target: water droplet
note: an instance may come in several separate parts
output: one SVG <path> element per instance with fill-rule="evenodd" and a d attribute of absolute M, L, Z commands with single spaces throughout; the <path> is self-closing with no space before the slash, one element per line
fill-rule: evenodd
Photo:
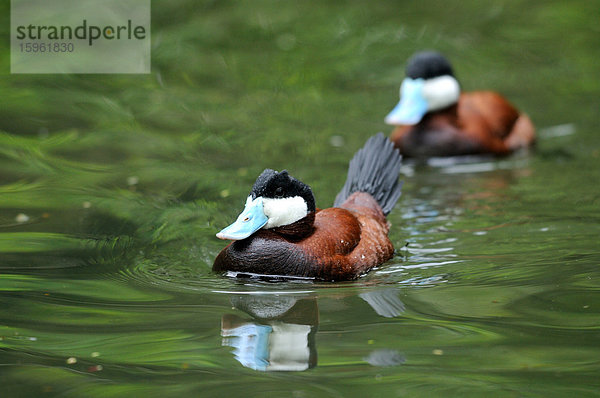
<path fill-rule="evenodd" d="M 330 137 L 330 145 L 334 147 L 340 147 L 344 146 L 345 142 L 345 140 L 343 136 L 338 135 L 334 135 Z"/>
<path fill-rule="evenodd" d="M 24 223 L 29 221 L 30 219 L 31 218 L 27 215 L 23 213 L 19 213 L 15 218 L 15 221 L 18 223 Z"/>

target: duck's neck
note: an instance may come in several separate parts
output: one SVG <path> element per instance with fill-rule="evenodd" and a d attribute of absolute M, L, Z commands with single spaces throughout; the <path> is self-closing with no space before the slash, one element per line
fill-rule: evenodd
<path fill-rule="evenodd" d="M 316 212 L 310 212 L 307 216 L 291 224 L 272 228 L 269 230 L 283 236 L 286 239 L 292 241 L 298 241 L 303 239 L 311 235 L 314 231 L 314 224 L 315 216 Z"/>

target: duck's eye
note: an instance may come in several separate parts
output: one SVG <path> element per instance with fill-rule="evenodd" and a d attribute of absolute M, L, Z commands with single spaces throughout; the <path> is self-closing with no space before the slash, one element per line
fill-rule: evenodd
<path fill-rule="evenodd" d="M 279 187 L 277 188 L 276 188 L 275 192 L 275 196 L 278 197 L 282 197 L 283 195 L 283 188 Z"/>
<path fill-rule="evenodd" d="M 243 220 L 243 222 L 248 222 L 250 219 L 250 217 L 245 217 Z"/>

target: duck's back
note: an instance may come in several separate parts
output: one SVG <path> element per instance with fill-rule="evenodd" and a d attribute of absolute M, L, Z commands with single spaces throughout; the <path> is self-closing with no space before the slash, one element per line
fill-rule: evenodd
<path fill-rule="evenodd" d="M 317 214 L 315 221 L 315 233 L 302 243 L 308 252 L 317 254 L 316 258 L 318 277 L 332 280 L 353 279 L 365 273 L 374 267 L 390 259 L 394 251 L 393 246 L 387 235 L 389 227 L 381 208 L 377 202 L 370 194 L 363 192 L 355 192 L 338 208 L 332 208 L 324 210 Z"/>
<path fill-rule="evenodd" d="M 517 109 L 513 106 L 503 97 L 497 93 L 489 91 L 477 91 L 462 93 L 459 99 L 458 108 L 458 116 L 459 126 L 462 130 L 476 134 L 482 137 L 482 139 L 489 139 L 493 138 L 502 140 L 507 137 L 519 116 Z"/>

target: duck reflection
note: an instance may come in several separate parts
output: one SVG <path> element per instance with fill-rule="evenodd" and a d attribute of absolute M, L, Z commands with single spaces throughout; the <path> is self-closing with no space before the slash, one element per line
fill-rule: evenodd
<path fill-rule="evenodd" d="M 223 345 L 233 347 L 235 357 L 243 366 L 262 371 L 301 371 L 314 367 L 317 362 L 317 357 L 315 337 L 318 325 L 318 310 L 316 297 L 306 298 L 289 296 L 263 295 L 242 295 L 232 297 L 231 301 L 234 307 L 240 309 L 255 318 L 250 321 L 232 314 L 226 314 L 222 317 L 221 332 L 223 339 Z"/>
<path fill-rule="evenodd" d="M 317 298 L 312 296 L 264 294 L 242 294 L 231 297 L 232 306 L 254 317 L 249 320 L 233 314 L 222 315 L 221 329 L 222 345 L 232 347 L 234 356 L 243 366 L 260 371 L 302 371 L 315 367 L 317 363 L 316 335 L 319 322 Z M 358 295 L 365 301 L 382 317 L 396 317 L 404 311 L 404 306 L 395 289 L 385 289 L 366 292 Z M 403 356 L 391 350 L 382 361 L 380 352 L 374 357 L 365 358 L 366 362 L 379 366 L 390 366 L 404 362 Z"/>

